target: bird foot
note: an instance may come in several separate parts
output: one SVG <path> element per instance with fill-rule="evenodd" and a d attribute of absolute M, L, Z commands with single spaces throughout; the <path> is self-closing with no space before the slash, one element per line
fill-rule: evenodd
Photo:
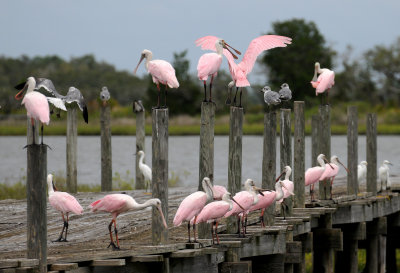
<path fill-rule="evenodd" d="M 48 146 L 46 147 L 49 148 L 51 151 L 52 149 L 49 145 L 42 143 L 40 145 Z"/>
<path fill-rule="evenodd" d="M 225 102 L 226 105 L 230 105 L 231 103 L 231 99 L 229 98 L 227 98 Z"/>
<path fill-rule="evenodd" d="M 58 239 L 54 240 L 51 241 L 53 242 L 67 242 L 64 238 L 60 237 Z"/>
<path fill-rule="evenodd" d="M 200 242 L 196 240 L 194 240 L 193 243 L 198 243 L 200 246 L 201 247 L 203 248 L 204 247 L 203 243 Z"/>
<path fill-rule="evenodd" d="M 114 242 L 110 242 L 110 243 L 107 248 L 110 248 L 108 247 L 112 246 L 112 249 L 115 250 L 120 250 L 120 247 L 115 245 Z"/>

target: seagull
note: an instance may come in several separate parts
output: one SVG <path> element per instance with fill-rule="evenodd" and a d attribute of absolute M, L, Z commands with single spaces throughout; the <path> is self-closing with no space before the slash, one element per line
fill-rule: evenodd
<path fill-rule="evenodd" d="M 106 100 L 107 102 L 110 98 L 110 94 L 107 87 L 105 85 L 103 88 L 102 86 L 102 91 L 100 93 L 100 98 L 103 102 L 103 106 L 107 105 L 106 104 Z"/>
<path fill-rule="evenodd" d="M 280 97 L 279 98 L 284 101 L 287 101 L 291 99 L 292 97 L 292 93 L 290 89 L 288 84 L 287 83 L 283 83 L 281 86 L 281 90 L 280 88 L 279 93 Z"/>
<path fill-rule="evenodd" d="M 143 111 L 145 110 L 141 100 L 137 100 L 137 101 L 135 100 L 133 104 L 133 109 L 134 113 L 144 112 Z"/>
<path fill-rule="evenodd" d="M 387 160 L 384 160 L 380 168 L 379 169 L 379 179 L 381 183 L 381 190 L 385 190 L 390 189 L 391 185 L 389 178 L 389 165 L 393 165 L 392 163 Z"/>
<path fill-rule="evenodd" d="M 280 96 L 277 92 L 270 90 L 272 89 L 268 86 L 265 86 L 259 91 L 264 93 L 264 100 L 265 102 L 268 106 L 273 105 L 277 105 L 281 103 Z"/>

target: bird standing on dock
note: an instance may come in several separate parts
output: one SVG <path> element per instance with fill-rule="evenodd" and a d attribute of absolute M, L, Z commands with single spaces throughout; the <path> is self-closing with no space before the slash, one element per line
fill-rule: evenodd
<path fill-rule="evenodd" d="M 212 189 L 213 193 L 213 196 L 214 200 L 222 200 L 223 195 L 226 193 L 228 193 L 227 189 L 223 186 L 219 185 L 213 185 Z"/>
<path fill-rule="evenodd" d="M 334 84 L 335 73 L 331 70 L 326 68 L 320 68 L 320 66 L 319 62 L 315 62 L 315 69 L 313 78 L 311 82 L 312 87 L 316 89 L 316 96 L 318 96 L 318 94 L 323 93 L 326 91 L 326 104 L 328 104 L 328 93 L 330 89 Z M 316 75 L 320 74 L 318 77 Z"/>
<path fill-rule="evenodd" d="M 263 216 L 266 209 L 276 201 L 276 191 L 262 191 L 263 195 L 262 196 L 259 192 L 258 197 L 258 203 L 250 207 L 249 212 L 262 209 L 261 210 L 261 214 L 260 217 L 261 227 L 265 227 L 264 218 Z"/>
<path fill-rule="evenodd" d="M 141 172 L 144 177 L 145 181 L 145 193 L 149 192 L 148 191 L 149 186 L 152 180 L 152 172 L 151 168 L 147 165 L 143 163 L 143 162 L 145 155 L 144 151 L 141 150 L 136 154 L 140 156 L 139 163 L 139 168 Z"/>
<path fill-rule="evenodd" d="M 361 161 L 359 165 L 358 166 L 357 171 L 358 183 L 361 184 L 366 178 L 367 171 L 367 167 L 368 163 L 365 161 Z"/>
<path fill-rule="evenodd" d="M 390 189 L 391 188 L 391 184 L 389 178 L 389 165 L 393 165 L 392 163 L 385 159 L 379 169 L 379 180 L 381 183 L 381 191 L 384 190 Z"/>
<path fill-rule="evenodd" d="M 131 210 L 135 211 L 140 210 L 152 206 L 158 210 L 162 219 L 163 224 L 165 228 L 168 228 L 164 216 L 161 205 L 160 199 L 156 198 L 150 199 L 145 202 L 141 204 L 137 203 L 132 197 L 126 194 L 110 194 L 103 197 L 103 198 L 92 203 L 89 206 L 92 212 L 100 211 L 112 213 L 112 220 L 108 226 L 111 241 L 108 247 L 112 246 L 113 250 L 120 250 L 117 227 L 116 219 L 118 215 L 127 211 Z M 116 239 L 116 245 L 114 242 L 111 229 L 114 222 L 114 231 Z"/>
<path fill-rule="evenodd" d="M 317 166 L 313 167 L 307 169 L 305 173 L 305 186 L 311 185 L 310 186 L 310 194 L 311 202 L 315 201 L 314 198 L 314 184 L 319 181 L 326 168 L 326 166 L 325 161 L 329 164 L 324 154 L 320 154 L 319 156 L 318 154 L 317 160 L 320 165 L 321 166 Z M 332 165 L 329 167 L 333 169 Z"/>
<path fill-rule="evenodd" d="M 143 59 L 146 59 L 145 65 L 148 72 L 151 74 L 153 82 L 157 85 L 158 93 L 158 98 L 157 109 L 160 108 L 160 84 L 165 85 L 165 96 L 164 107 L 166 107 L 167 88 L 179 88 L 179 83 L 177 79 L 175 74 L 175 70 L 169 62 L 162 60 L 152 60 L 152 52 L 146 49 L 141 52 L 141 57 L 133 73 L 136 74 L 138 68 Z"/>
<path fill-rule="evenodd" d="M 232 53 L 228 47 L 231 47 L 237 54 L 241 54 L 240 52 L 233 48 L 229 45 L 222 39 L 218 38 L 214 36 L 206 36 L 195 40 L 196 46 L 200 46 L 204 49 L 211 49 L 207 47 L 213 47 L 213 50 L 217 53 L 207 53 L 202 55 L 199 60 L 197 66 L 198 76 L 199 80 L 203 81 L 204 87 L 204 102 L 208 101 L 207 100 L 206 91 L 206 85 L 208 77 L 211 76 L 209 87 L 209 91 L 210 97 L 209 102 L 212 102 L 212 84 L 214 77 L 216 77 L 221 64 L 223 59 L 222 54 L 224 49 L 228 50 L 230 54 L 232 54 L 233 58 L 237 59 L 236 55 Z M 212 45 L 213 40 L 215 40 L 214 45 Z M 205 42 L 208 45 L 204 45 Z M 212 43 L 209 46 L 208 43 Z"/>
<path fill-rule="evenodd" d="M 173 222 L 174 226 L 180 226 L 184 221 L 188 221 L 188 243 L 191 243 L 190 234 L 190 221 L 194 218 L 193 224 L 194 242 L 197 242 L 196 235 L 196 223 L 197 217 L 208 201 L 209 203 L 213 198 L 212 186 L 211 181 L 208 177 L 204 177 L 202 181 L 202 186 L 204 191 L 198 191 L 191 194 L 183 199 L 179 206 L 174 218 Z"/>
<path fill-rule="evenodd" d="M 321 181 L 325 180 L 326 179 L 330 179 L 330 196 L 332 200 L 332 188 L 333 182 L 335 178 L 339 171 L 339 164 L 343 166 L 347 173 L 349 173 L 349 171 L 339 159 L 338 156 L 335 155 L 331 157 L 330 164 L 331 168 L 325 168 L 324 172 L 319 179 Z"/>
<path fill-rule="evenodd" d="M 33 134 L 33 144 L 35 144 L 35 140 L 34 137 L 35 135 L 34 120 L 37 120 L 41 122 L 41 132 L 42 136 L 41 140 L 41 144 L 43 144 L 43 124 L 49 125 L 50 119 L 50 114 L 48 101 L 44 95 L 34 90 L 37 85 L 36 79 L 33 77 L 28 77 L 26 81 L 15 86 L 16 89 L 21 90 L 16 94 L 15 99 L 19 100 L 23 98 L 22 103 L 20 104 L 24 105 L 27 111 L 27 116 L 31 119 Z M 25 97 L 23 95 L 26 90 Z"/>
<path fill-rule="evenodd" d="M 280 180 L 280 185 L 278 183 L 278 190 L 282 190 L 283 192 L 283 196 L 279 199 L 276 201 L 279 203 L 283 206 L 282 211 L 283 211 L 284 219 L 285 219 L 286 212 L 287 208 L 287 204 L 283 202 L 285 199 L 295 194 L 293 193 L 294 189 L 294 184 L 293 182 L 289 180 L 292 171 L 290 166 L 285 166 L 284 170 L 283 171 L 279 177 L 277 179 L 279 183 L 279 178 L 285 174 L 285 179 L 281 181 Z M 279 188 L 281 185 L 280 189 Z"/>
<path fill-rule="evenodd" d="M 48 174 L 47 179 L 49 202 L 53 208 L 61 212 L 62 217 L 64 224 L 62 230 L 58 239 L 52 242 L 67 242 L 67 239 L 69 215 L 70 212 L 79 215 L 83 213 L 83 209 L 77 200 L 71 195 L 69 193 L 57 191 L 57 188 L 55 187 L 52 174 Z M 65 236 L 63 236 L 65 230 Z M 64 213 L 66 216 L 65 218 Z"/>
<path fill-rule="evenodd" d="M 209 203 L 203 208 L 197 217 L 196 222 L 197 224 L 202 222 L 213 223 L 211 229 L 213 244 L 215 244 L 214 239 L 214 233 L 218 244 L 219 244 L 219 238 L 217 233 L 218 225 L 219 220 L 229 211 L 233 208 L 233 201 L 240 207 L 242 206 L 233 198 L 229 192 L 225 192 L 222 197 L 222 200 Z M 215 225 L 215 231 L 213 230 Z M 191 220 L 194 222 L 194 219 Z"/>
<path fill-rule="evenodd" d="M 265 86 L 259 91 L 264 93 L 264 100 L 265 102 L 268 106 L 272 106 L 277 105 L 281 103 L 280 96 L 277 92 L 270 90 L 272 89 L 268 86 Z"/>
<path fill-rule="evenodd" d="M 262 53 L 263 51 L 278 47 L 285 47 L 289 44 L 291 44 L 291 38 L 275 35 L 264 35 L 257 38 L 253 39 L 250 43 L 246 52 L 243 57 L 242 61 L 238 64 L 235 63 L 233 55 L 227 50 L 223 48 L 223 53 L 228 60 L 229 69 L 233 80 L 237 89 L 233 101 L 236 107 L 236 97 L 239 87 L 240 89 L 239 107 L 242 107 L 241 100 L 242 92 L 242 88 L 250 85 L 247 79 L 247 76 L 252 70 L 258 55 Z M 215 40 L 219 38 L 213 36 L 207 36 L 207 40 L 203 41 L 202 49 L 207 49 L 215 51 Z"/>

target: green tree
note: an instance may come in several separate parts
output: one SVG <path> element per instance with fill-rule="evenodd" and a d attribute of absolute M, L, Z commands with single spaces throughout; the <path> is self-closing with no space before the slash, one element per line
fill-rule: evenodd
<path fill-rule="evenodd" d="M 292 38 L 292 44 L 284 48 L 273 49 L 266 52 L 260 62 L 267 67 L 268 71 L 269 85 L 275 90 L 279 88 L 282 83 L 288 83 L 292 90 L 294 99 L 304 99 L 307 97 L 315 97 L 315 93 L 310 84 L 314 71 L 314 65 L 316 61 L 320 62 L 321 67 L 332 68 L 332 58 L 336 53 L 326 45 L 325 39 L 319 31 L 315 23 L 311 21 L 307 22 L 303 19 L 293 19 L 291 20 L 274 22 L 272 25 L 273 30 L 271 34 L 286 36 Z"/>

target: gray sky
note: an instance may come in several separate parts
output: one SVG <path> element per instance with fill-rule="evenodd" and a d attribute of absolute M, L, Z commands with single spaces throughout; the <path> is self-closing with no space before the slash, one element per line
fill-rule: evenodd
<path fill-rule="evenodd" d="M 67 59 L 90 53 L 94 54 L 98 60 L 102 60 L 114 65 L 119 69 L 133 71 L 143 49 L 150 49 L 156 59 L 172 60 L 173 53 L 188 49 L 188 56 L 191 62 L 191 72 L 195 71 L 198 59 L 204 52 L 194 45 L 195 39 L 207 35 L 213 35 L 224 38 L 227 42 L 244 52 L 249 42 L 254 38 L 271 30 L 271 22 L 300 18 L 315 22 L 327 41 L 339 54 L 344 52 L 347 44 L 353 46 L 355 57 L 378 44 L 389 45 L 400 35 L 400 15 L 400 1 L 396 0 L 338 0 L 330 1 L 318 0 L 294 1 L 283 0 L 279 1 L 243 0 L 206 0 L 200 1 L 178 0 L 139 1 L 119 0 L 110 1 L 98 0 L 73 0 L 69 1 L 53 0 L 0 0 L 0 55 L 12 57 L 17 57 L 23 54 L 30 56 L 55 54 Z M 139 74 L 143 74 L 145 70 L 144 65 L 139 70 Z M 222 67 L 227 68 L 225 60 Z"/>

